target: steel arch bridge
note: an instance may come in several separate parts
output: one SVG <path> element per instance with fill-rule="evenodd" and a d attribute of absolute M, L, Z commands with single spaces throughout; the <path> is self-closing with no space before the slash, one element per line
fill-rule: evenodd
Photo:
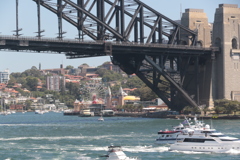
<path fill-rule="evenodd" d="M 139 0 L 42 0 L 33 0 L 37 4 L 38 22 L 38 30 L 36 38 L 22 37 L 19 33 L 18 22 L 16 25 L 16 37 L 0 36 L 0 49 L 6 49 L 20 51 L 52 52 L 63 53 L 69 58 L 78 58 L 104 56 L 108 55 L 111 56 L 112 62 L 128 74 L 135 74 L 163 100 L 170 108 L 180 110 L 186 105 L 198 107 L 206 102 L 201 99 L 206 99 L 206 95 L 201 94 L 206 92 L 206 88 L 202 88 L 201 80 L 201 67 L 205 67 L 214 56 L 218 48 L 204 48 L 197 46 L 197 32 L 193 31 L 177 22 L 163 15 Z M 45 31 L 41 29 L 41 6 L 55 14 L 58 19 L 58 37 L 55 39 L 44 39 L 42 33 Z M 63 20 L 76 27 L 76 31 L 78 34 L 78 39 L 68 40 L 64 39 L 63 24 Z M 17 10 L 17 23 L 18 21 L 18 9 Z M 91 42 L 85 41 L 91 39 Z M 18 0 L 16 4 L 18 8 Z"/>

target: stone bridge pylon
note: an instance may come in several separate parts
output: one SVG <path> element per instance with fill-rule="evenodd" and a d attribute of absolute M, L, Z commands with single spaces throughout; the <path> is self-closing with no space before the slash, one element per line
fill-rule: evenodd
<path fill-rule="evenodd" d="M 220 47 L 220 54 L 216 55 L 214 62 L 212 81 L 212 99 L 221 99 L 236 100 L 240 101 L 240 82 L 239 84 L 240 76 L 240 9 L 238 5 L 234 4 L 220 4 L 218 9 L 216 9 L 215 18 L 213 26 L 212 39 L 212 45 L 215 46 Z"/>

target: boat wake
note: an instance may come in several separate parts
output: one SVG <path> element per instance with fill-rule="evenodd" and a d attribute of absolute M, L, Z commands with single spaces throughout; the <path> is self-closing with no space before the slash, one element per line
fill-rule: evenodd
<path fill-rule="evenodd" d="M 238 150 L 231 149 L 225 152 L 202 152 L 198 151 L 200 152 L 194 151 L 185 151 L 171 150 L 170 152 L 180 153 L 189 154 L 208 154 L 219 153 L 223 153 L 224 155 L 224 153 L 237 155 L 240 154 L 240 151 Z"/>
<path fill-rule="evenodd" d="M 240 151 L 238 150 L 231 149 L 228 151 L 226 151 L 226 153 L 235 154 L 240 154 Z"/>
<path fill-rule="evenodd" d="M 123 147 L 124 151 L 139 153 L 140 152 L 150 153 L 155 152 L 164 152 L 168 151 L 168 147 L 164 146 L 159 146 L 155 147 L 151 146 L 133 146 L 135 147 L 131 146 L 125 146 Z"/>

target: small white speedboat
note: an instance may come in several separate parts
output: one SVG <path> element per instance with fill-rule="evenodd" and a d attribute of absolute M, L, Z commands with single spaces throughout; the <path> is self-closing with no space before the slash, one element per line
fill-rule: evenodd
<path fill-rule="evenodd" d="M 114 146 L 112 145 L 108 147 L 108 151 L 107 155 L 101 156 L 103 157 L 107 157 L 107 160 L 137 160 L 137 158 L 133 158 L 127 157 L 125 153 L 123 151 L 121 147 L 122 146 Z"/>
<path fill-rule="evenodd" d="M 98 121 L 104 121 L 104 118 L 101 116 L 102 117 L 98 118 Z"/>

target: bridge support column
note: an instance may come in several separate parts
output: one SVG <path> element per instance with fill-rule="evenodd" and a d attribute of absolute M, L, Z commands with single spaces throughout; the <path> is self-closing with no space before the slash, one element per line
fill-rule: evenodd
<path fill-rule="evenodd" d="M 208 19 L 206 13 L 204 13 L 202 9 L 186 9 L 182 16 L 181 22 L 184 26 L 188 27 L 192 30 L 193 30 L 197 31 L 198 41 L 198 45 L 204 47 L 210 47 L 211 43 L 211 36 L 210 31 L 211 27 L 209 26 Z M 190 44 L 190 40 L 188 38 L 190 37 L 186 37 L 183 31 L 182 38 L 186 40 L 184 41 L 188 44 Z"/>
<path fill-rule="evenodd" d="M 78 13 L 78 28 L 77 26 L 78 30 L 78 35 L 79 41 L 81 38 L 83 42 L 84 37 L 83 39 L 84 34 L 83 36 L 83 30 L 82 32 L 83 28 L 83 12 L 82 11 L 78 11 L 77 15 Z M 84 8 L 84 0 L 78 0 L 77 3 L 79 7 Z"/>
<path fill-rule="evenodd" d="M 59 33 L 58 38 L 61 39 L 63 38 L 62 23 L 62 0 L 58 0 L 57 2 L 58 6 L 58 10 L 57 8 L 58 12 L 58 15 L 57 13 L 58 19 L 58 33 L 59 31 L 58 35 Z"/>
<path fill-rule="evenodd" d="M 194 64 L 197 65 L 194 70 L 197 72 L 195 76 L 195 83 L 192 83 L 192 86 L 196 86 L 196 92 L 194 93 L 196 102 L 198 105 L 202 105 L 211 106 L 212 104 L 210 103 L 211 99 L 211 88 L 212 66 L 212 61 L 211 57 L 207 57 L 204 59 L 198 59 L 198 57 L 194 60 L 198 61 Z M 210 47 L 211 45 L 211 27 L 209 24 L 207 16 L 202 9 L 186 9 L 182 16 L 181 23 L 185 26 L 197 32 L 197 45 L 200 47 Z M 191 41 L 188 36 L 187 38 L 184 31 L 181 32 L 181 39 L 184 40 L 180 43 L 182 44 L 189 44 L 192 42 Z M 186 81 L 189 81 L 191 78 L 191 76 L 186 76 Z M 190 92 L 191 94 L 191 91 L 187 91 Z"/>
<path fill-rule="evenodd" d="M 212 80 L 213 87 L 212 89 L 213 99 L 221 99 L 236 100 L 240 101 L 240 82 L 239 84 L 240 76 L 240 9 L 238 5 L 234 4 L 220 4 L 216 10 L 213 28 L 213 35 L 212 37 L 213 41 L 213 45 L 221 48 L 221 53 L 217 55 L 214 63 L 213 82 Z"/>

